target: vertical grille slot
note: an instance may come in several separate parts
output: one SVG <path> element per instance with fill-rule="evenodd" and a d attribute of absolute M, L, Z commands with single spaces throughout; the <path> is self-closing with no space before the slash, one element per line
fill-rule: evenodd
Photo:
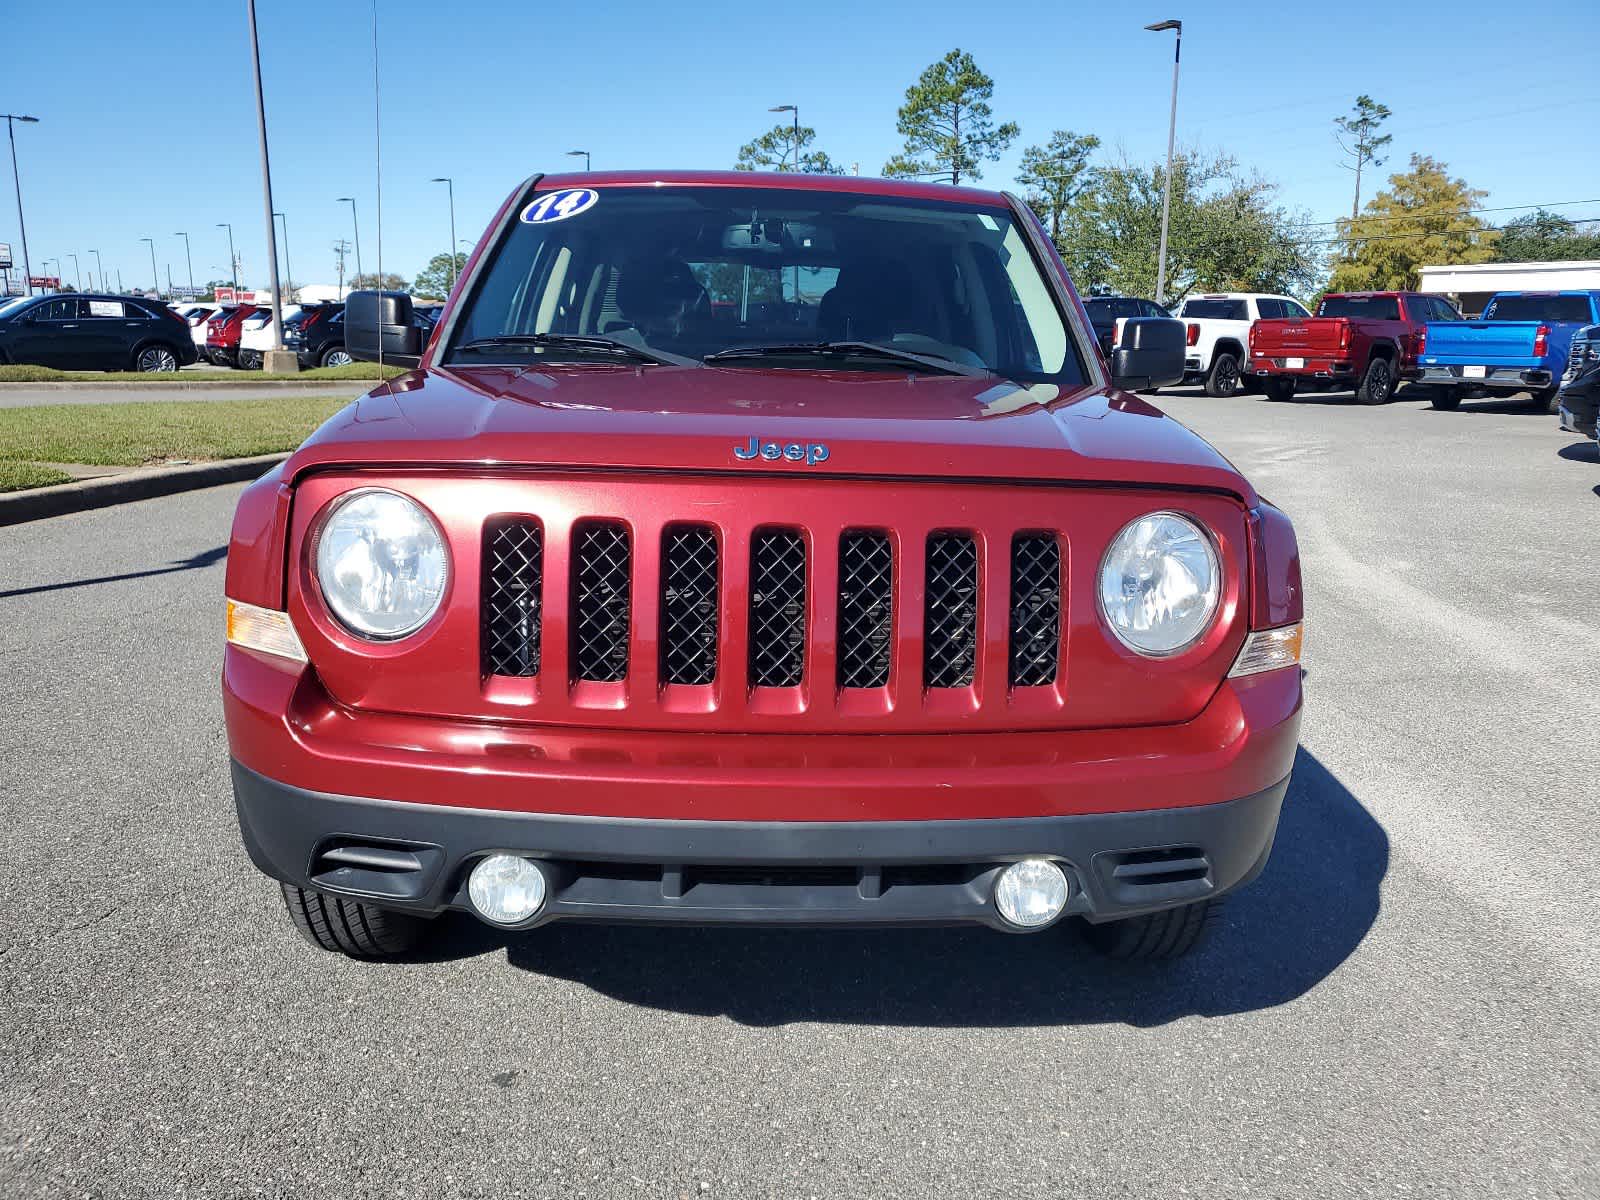
<path fill-rule="evenodd" d="M 972 535 L 937 532 L 929 537 L 926 547 L 924 678 L 928 688 L 966 687 L 974 681 L 977 644 L 977 601 L 978 593 L 977 550 Z"/>
<path fill-rule="evenodd" d="M 1009 673 L 1011 686 L 1038 686 L 1052 684 L 1057 679 L 1061 620 L 1060 549 L 1056 536 L 1046 533 L 1027 533 L 1016 536 L 1011 546 Z"/>
<path fill-rule="evenodd" d="M 874 688 L 887 686 L 890 671 L 892 616 L 892 552 L 888 537 L 879 532 L 847 532 L 840 541 L 839 555 L 838 638 L 838 681 L 841 688 Z"/>
<path fill-rule="evenodd" d="M 791 687 L 802 681 L 806 630 L 805 625 L 806 555 L 803 537 L 795 530 L 759 530 L 752 539 L 750 581 L 750 680 L 754 686 Z"/>
<path fill-rule="evenodd" d="M 481 653 L 483 672 L 487 675 L 531 677 L 539 674 L 542 624 L 543 530 L 536 521 L 526 518 L 502 518 L 486 524 L 483 536 L 483 563 Z"/>
<path fill-rule="evenodd" d="M 617 683 L 627 677 L 630 624 L 631 545 L 628 530 L 616 521 L 580 525 L 575 533 L 572 572 L 572 648 L 576 680 Z"/>
<path fill-rule="evenodd" d="M 661 675 L 666 684 L 708 685 L 715 679 L 717 664 L 717 626 L 719 579 L 719 550 L 714 532 L 704 525 L 669 528 L 662 537 L 662 600 Z"/>

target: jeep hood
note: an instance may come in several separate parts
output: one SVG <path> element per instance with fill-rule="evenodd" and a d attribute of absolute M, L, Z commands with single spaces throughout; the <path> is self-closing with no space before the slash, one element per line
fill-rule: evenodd
<path fill-rule="evenodd" d="M 1197 488 L 1230 493 L 1253 505 L 1257 496 L 1238 472 L 1204 440 L 1136 395 L 1112 390 L 1013 384 L 997 378 L 779 369 L 542 364 L 537 367 L 427 368 L 382 384 L 331 418 L 288 460 L 284 479 L 326 467 L 361 467 L 590 468 L 708 473 L 1047 481 Z M 760 443 L 828 448 L 822 461 L 737 457 L 735 447 L 748 451 L 752 437 Z"/>

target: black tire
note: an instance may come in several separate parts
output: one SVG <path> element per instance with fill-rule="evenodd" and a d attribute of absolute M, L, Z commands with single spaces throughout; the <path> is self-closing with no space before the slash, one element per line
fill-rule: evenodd
<path fill-rule="evenodd" d="M 1453 411 L 1459 408 L 1462 401 L 1462 394 L 1460 389 L 1446 385 L 1432 385 L 1429 391 L 1430 404 L 1434 409 L 1444 411 Z"/>
<path fill-rule="evenodd" d="M 342 344 L 329 347 L 322 351 L 319 360 L 319 365 L 323 367 L 346 365 L 354 361 Z"/>
<path fill-rule="evenodd" d="M 295 926 L 306 940 L 319 949 L 342 953 L 354 959 L 373 960 L 398 957 L 414 952 L 423 944 L 431 931 L 432 922 L 427 919 L 319 892 L 281 884 L 283 899 Z"/>
<path fill-rule="evenodd" d="M 132 370 L 142 373 L 165 373 L 178 371 L 182 363 L 177 352 L 167 345 L 159 343 L 153 343 L 139 346 L 131 357 Z"/>
<path fill-rule="evenodd" d="M 1266 379 L 1264 386 L 1264 399 L 1275 402 L 1283 402 L 1292 400 L 1296 392 L 1296 381 L 1291 378 L 1281 378 L 1275 377 Z"/>
<path fill-rule="evenodd" d="M 1215 398 L 1229 398 L 1238 391 L 1240 382 L 1240 370 L 1237 356 L 1228 351 L 1219 351 L 1214 356 L 1212 366 L 1205 376 L 1204 387 L 1206 394 Z"/>
<path fill-rule="evenodd" d="M 1555 413 L 1558 407 L 1557 400 L 1559 386 L 1542 389 L 1531 393 L 1531 400 L 1532 406 L 1536 412 L 1549 413 Z"/>
<path fill-rule="evenodd" d="M 263 360 L 261 352 L 253 350 L 241 350 L 239 354 L 238 365 L 241 370 L 257 370 L 261 368 Z"/>
<path fill-rule="evenodd" d="M 1127 961 L 1146 960 L 1170 960 L 1184 956 L 1200 945 L 1221 913 L 1220 900 L 1207 900 L 1145 915 L 1098 924 L 1080 923 L 1083 937 L 1094 950 L 1111 959 Z"/>
<path fill-rule="evenodd" d="M 1355 392 L 1355 398 L 1360 404 L 1377 405 L 1386 403 L 1394 396 L 1395 378 L 1392 363 L 1385 357 L 1374 357 L 1369 363 Z"/>

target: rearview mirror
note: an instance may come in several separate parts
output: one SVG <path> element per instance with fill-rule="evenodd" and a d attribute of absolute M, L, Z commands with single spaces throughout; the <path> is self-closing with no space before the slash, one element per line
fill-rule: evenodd
<path fill-rule="evenodd" d="M 379 361 L 381 348 L 381 361 L 404 367 L 417 367 L 422 351 L 421 331 L 414 324 L 412 299 L 407 293 L 364 290 L 348 293 L 343 320 L 346 350 L 352 358 L 361 361 Z"/>
<path fill-rule="evenodd" d="M 1121 341 L 1112 354 L 1111 367 L 1114 387 L 1130 391 L 1145 390 L 1180 383 L 1183 377 L 1186 348 L 1186 328 L 1183 322 L 1175 319 L 1154 317 L 1136 317 L 1124 321 Z"/>

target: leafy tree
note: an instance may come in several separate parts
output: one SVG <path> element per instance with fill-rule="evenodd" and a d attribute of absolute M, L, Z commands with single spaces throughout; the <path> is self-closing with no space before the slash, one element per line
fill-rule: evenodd
<path fill-rule="evenodd" d="M 418 295 L 441 298 L 447 296 L 454 279 L 464 270 L 467 259 L 466 253 L 458 252 L 454 255 L 454 270 L 452 274 L 451 255 L 442 253 L 434 256 L 423 271 L 415 279 L 411 289 Z"/>
<path fill-rule="evenodd" d="M 1023 152 L 1021 168 L 1017 181 L 1027 189 L 1026 202 L 1049 225 L 1052 240 L 1060 245 L 1062 222 L 1067 210 L 1087 182 L 1089 155 L 1101 145 L 1098 137 L 1059 130 L 1053 133 L 1045 146 L 1029 146 Z"/>
<path fill-rule="evenodd" d="M 404 291 L 408 289 L 408 283 L 403 277 L 392 273 L 386 273 L 381 276 L 373 273 L 365 273 L 348 278 L 345 286 L 351 290 L 373 289 L 391 291 Z"/>
<path fill-rule="evenodd" d="M 1350 115 L 1335 118 L 1334 123 L 1340 133 L 1335 134 L 1335 139 L 1349 160 L 1344 165 L 1355 172 L 1355 190 L 1352 207 L 1352 221 L 1359 215 L 1362 173 L 1366 165 L 1380 166 L 1385 160 L 1376 156 L 1378 151 L 1392 142 L 1392 135 L 1379 135 L 1377 131 L 1391 115 L 1391 110 L 1366 94 L 1358 95 Z"/>
<path fill-rule="evenodd" d="M 780 124 L 740 148 L 734 169 L 744 171 L 771 170 L 781 172 L 795 172 L 828 175 L 844 175 L 844 168 L 833 162 L 825 152 L 810 149 L 816 137 L 813 127 Z"/>
<path fill-rule="evenodd" d="M 1563 216 L 1541 209 L 1509 221 L 1503 227 L 1496 245 L 1497 260 L 1514 262 L 1600 259 L 1600 233 L 1583 231 L 1576 223 Z"/>
<path fill-rule="evenodd" d="M 1355 220 L 1340 223 L 1341 254 L 1329 285 L 1333 291 L 1411 289 L 1418 287 L 1421 266 L 1428 264 L 1471 264 L 1494 260 L 1498 233 L 1470 212 L 1488 194 L 1450 176 L 1446 165 L 1427 156 L 1412 154 L 1408 171 L 1390 176 L 1388 189 L 1378 193 Z"/>
<path fill-rule="evenodd" d="M 980 162 L 995 162 L 1021 131 L 1015 121 L 995 125 L 990 104 L 994 81 L 978 68 L 972 56 L 957 48 L 924 70 L 916 83 L 906 90 L 906 101 L 898 111 L 897 129 L 904 139 L 904 152 L 893 157 L 884 167 L 884 174 L 892 177 L 929 176 L 949 173 L 951 184 L 959 184 L 963 177 L 981 179 Z"/>
<path fill-rule="evenodd" d="M 1314 288 L 1318 273 L 1314 246 L 1300 221 L 1274 203 L 1275 185 L 1240 172 L 1232 159 L 1186 151 L 1174 158 L 1168 253 L 1167 302 L 1177 301 L 1194 290 L 1277 291 L 1302 295 Z M 1082 190 L 1065 212 L 1060 243 L 1063 257 L 1080 289 L 1104 288 L 1125 294 L 1153 296 L 1156 280 L 1165 165 L 1140 166 L 1125 161 L 1092 169 Z"/>

